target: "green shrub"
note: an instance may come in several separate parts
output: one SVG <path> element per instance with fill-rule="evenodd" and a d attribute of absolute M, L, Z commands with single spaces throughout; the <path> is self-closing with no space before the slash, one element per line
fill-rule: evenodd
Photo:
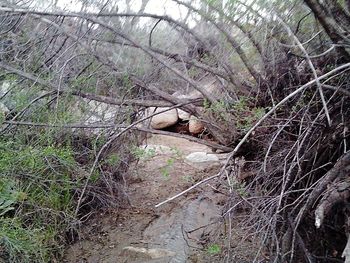
<path fill-rule="evenodd" d="M 6 218 L 0 217 L 0 260 L 2 259 L 6 262 L 20 263 L 33 262 L 49 262 L 49 256 L 50 250 L 45 244 L 45 236 L 40 229 L 31 229 L 27 227 L 24 227 L 22 223 L 18 217 L 12 218 Z"/>
<path fill-rule="evenodd" d="M 0 257 L 10 262 L 50 262 L 55 257 L 61 235 L 67 230 L 74 217 L 74 202 L 73 197 L 75 189 L 80 186 L 79 178 L 74 176 L 77 164 L 73 157 L 73 151 L 68 147 L 61 146 L 29 145 L 18 139 L 5 138 L 0 140 Z"/>

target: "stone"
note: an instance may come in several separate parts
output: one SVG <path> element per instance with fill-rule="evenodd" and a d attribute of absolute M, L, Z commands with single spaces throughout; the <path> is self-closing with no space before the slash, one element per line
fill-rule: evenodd
<path fill-rule="evenodd" d="M 172 257 L 176 255 L 176 253 L 175 252 L 164 249 L 156 248 L 151 249 L 145 248 L 141 248 L 129 246 L 125 247 L 124 246 L 121 256 L 126 257 L 133 259 L 143 259 L 147 260 L 152 259 L 157 259 L 161 258 Z"/>
<path fill-rule="evenodd" d="M 204 128 L 204 124 L 196 117 L 195 116 L 191 116 L 189 120 L 189 132 L 193 134 L 198 134 L 202 132 L 203 132 Z"/>
<path fill-rule="evenodd" d="M 177 123 L 178 119 L 178 114 L 176 109 L 171 109 L 171 110 L 161 113 L 152 117 L 151 122 L 151 127 L 154 129 L 162 129 L 173 125 Z M 164 110 L 168 108 L 165 107 L 160 107 L 155 109 L 154 107 L 151 107 L 148 112 L 149 114 L 153 114 Z"/>
<path fill-rule="evenodd" d="M 86 123 L 93 123 L 97 122 L 110 121 L 114 119 L 114 118 L 118 113 L 119 108 L 115 106 L 100 102 L 96 101 L 89 101 L 85 99 L 83 100 L 88 103 L 86 105 L 87 113 L 88 113 L 86 117 L 87 117 Z"/>
<path fill-rule="evenodd" d="M 179 109 L 177 109 L 178 113 L 179 120 L 180 119 L 185 121 L 190 120 L 190 113 L 187 112 L 183 110 Z"/>
<path fill-rule="evenodd" d="M 8 113 L 9 115 L 10 111 L 5 104 L 4 104 L 0 102 L 0 114 L 4 116 L 5 117 Z"/>
<path fill-rule="evenodd" d="M 186 156 L 185 160 L 192 163 L 197 163 L 214 162 L 219 162 L 219 159 L 217 155 L 216 154 L 212 154 L 204 152 L 194 152 Z"/>
<path fill-rule="evenodd" d="M 1 97 L 8 93 L 12 85 L 9 81 L 4 81 L 0 86 L 0 97 Z"/>
<path fill-rule="evenodd" d="M 204 152 L 194 152 L 185 157 L 184 161 L 189 165 L 197 169 L 201 170 L 219 168 L 220 166 L 220 161 L 219 157 L 215 154 L 212 154 Z"/>

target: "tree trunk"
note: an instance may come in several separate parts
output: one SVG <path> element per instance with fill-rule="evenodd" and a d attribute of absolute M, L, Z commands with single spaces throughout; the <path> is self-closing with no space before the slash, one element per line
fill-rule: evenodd
<path fill-rule="evenodd" d="M 338 54 L 346 61 L 350 61 L 350 55 L 348 51 L 342 46 L 347 39 L 346 35 L 349 33 L 349 26 L 344 32 L 344 28 L 341 28 L 337 22 L 334 17 L 330 12 L 331 9 L 334 12 L 338 12 L 342 15 L 344 19 L 346 24 L 349 23 L 350 19 L 344 11 L 338 6 L 331 4 L 328 10 L 317 0 L 304 0 L 308 7 L 312 10 L 316 17 L 319 21 L 334 44 L 341 45 L 336 47 Z"/>

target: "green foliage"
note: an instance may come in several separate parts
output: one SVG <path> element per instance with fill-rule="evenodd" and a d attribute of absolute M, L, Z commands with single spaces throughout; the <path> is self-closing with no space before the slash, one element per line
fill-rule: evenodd
<path fill-rule="evenodd" d="M 180 150 L 175 147 L 171 147 L 171 157 L 167 159 L 166 164 L 162 167 L 160 169 L 161 172 L 164 177 L 167 178 L 170 176 L 170 170 L 173 165 L 174 165 L 175 161 L 180 159 L 182 158 L 182 154 Z"/>
<path fill-rule="evenodd" d="M 129 75 L 125 74 L 124 76 L 123 74 L 122 82 L 123 86 L 127 88 L 128 90 L 132 88 L 132 81 L 130 79 Z"/>
<path fill-rule="evenodd" d="M 229 106 L 225 101 L 221 100 L 218 101 L 214 103 L 210 103 L 209 101 L 205 99 L 203 103 L 203 106 L 206 111 L 211 113 L 215 116 L 220 120 L 225 121 L 229 121 L 230 119 L 230 117 L 228 113 Z"/>
<path fill-rule="evenodd" d="M 213 244 L 209 245 L 207 249 L 207 253 L 211 255 L 216 255 L 220 253 L 221 253 L 221 247 L 217 244 Z"/>
<path fill-rule="evenodd" d="M 201 72 L 200 69 L 199 69 L 196 67 L 191 67 L 188 72 L 189 77 L 194 78 L 198 77 L 199 76 Z"/>
<path fill-rule="evenodd" d="M 110 154 L 105 161 L 108 165 L 113 166 L 118 166 L 121 160 L 119 155 L 115 153 L 116 154 Z"/>
<path fill-rule="evenodd" d="M 0 125 L 2 125 L 5 120 L 5 115 L 3 112 L 2 113 L 0 109 Z"/>
<path fill-rule="evenodd" d="M 170 169 L 173 165 L 175 161 L 176 160 L 172 157 L 168 159 L 167 158 L 166 165 L 160 168 L 160 170 L 163 176 L 166 178 L 170 176 Z"/>
<path fill-rule="evenodd" d="M 252 107 L 250 102 L 248 98 L 244 97 L 241 97 L 239 101 L 233 105 L 233 111 L 236 117 L 236 127 L 243 132 L 247 132 L 254 124 L 257 121 L 262 117 L 263 117 L 265 113 L 265 109 L 260 107 Z"/>
<path fill-rule="evenodd" d="M 190 183 L 195 183 L 195 178 L 193 176 L 189 175 L 185 175 L 181 177 L 183 178 L 182 179 L 187 182 Z"/>
<path fill-rule="evenodd" d="M 156 155 L 156 153 L 155 149 L 144 149 L 136 146 L 132 148 L 131 152 L 134 156 L 135 158 L 140 159 L 146 160 L 150 159 Z"/>
<path fill-rule="evenodd" d="M 39 229 L 33 229 L 25 227 L 19 218 L 15 218 L 13 219 L 0 217 L 0 247 L 2 248 L 0 251 L 0 259 L 2 258 L 8 262 L 18 263 L 41 262 L 49 262 L 49 256 L 50 250 L 45 245 L 45 234 Z"/>
<path fill-rule="evenodd" d="M 0 252 L 0 256 L 6 258 L 10 262 L 48 262 L 54 258 L 54 250 L 57 245 L 58 233 L 64 232 L 69 226 L 69 222 L 74 218 L 74 202 L 73 198 L 74 190 L 80 186 L 79 178 L 74 177 L 74 171 L 77 164 L 74 158 L 74 153 L 70 147 L 37 144 L 33 145 L 26 143 L 19 137 L 11 139 L 7 137 L 0 139 L 0 246 L 4 248 Z"/>
<path fill-rule="evenodd" d="M 71 81 L 71 85 L 73 89 L 83 90 L 86 92 L 94 92 L 96 88 L 97 79 L 96 76 L 92 75 L 91 77 L 91 75 L 85 76 L 87 75 L 84 75 L 80 76 Z"/>
<path fill-rule="evenodd" d="M 8 212 L 15 209 L 15 205 L 17 201 L 20 201 L 26 199 L 26 194 L 15 189 L 15 183 L 12 181 L 5 179 L 4 180 L 0 180 L 0 216 L 4 215 Z"/>
<path fill-rule="evenodd" d="M 178 148 L 174 146 L 175 147 L 171 147 L 171 151 L 173 156 L 175 159 L 179 159 L 182 158 L 183 154 Z"/>
<path fill-rule="evenodd" d="M 238 194 L 243 197 L 247 197 L 246 186 L 244 182 L 241 183 L 233 179 L 234 180 L 233 187 L 237 193 Z"/>

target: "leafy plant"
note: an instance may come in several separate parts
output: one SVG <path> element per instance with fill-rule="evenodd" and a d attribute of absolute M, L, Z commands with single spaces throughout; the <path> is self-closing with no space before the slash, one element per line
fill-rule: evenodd
<path fill-rule="evenodd" d="M 49 251 L 45 244 L 45 236 L 44 232 L 39 229 L 33 229 L 25 227 L 19 218 L 0 218 L 0 247 L 3 247 L 0 250 L 0 259 L 4 258 L 3 259 L 7 262 L 20 263 L 39 262 L 49 262 Z"/>
<path fill-rule="evenodd" d="M 170 158 L 166 161 L 166 165 L 161 168 L 161 173 L 162 173 L 164 177 L 169 177 L 170 173 L 170 169 L 173 165 L 175 160 L 174 158 Z"/>
<path fill-rule="evenodd" d="M 0 181 L 0 216 L 4 215 L 8 212 L 15 209 L 15 205 L 17 201 L 18 200 L 25 199 L 25 193 L 16 190 L 14 182 L 13 182 L 9 180 L 3 179 L 1 180 Z"/>
<path fill-rule="evenodd" d="M 241 97 L 239 101 L 235 103 L 232 107 L 234 113 L 236 117 L 236 127 L 240 130 L 244 132 L 248 131 L 254 124 L 257 121 L 262 117 L 263 117 L 265 113 L 265 109 L 260 107 L 252 107 L 251 104 L 252 104 L 249 99 L 245 97 Z"/>
<path fill-rule="evenodd" d="M 219 119 L 223 121 L 228 121 L 230 117 L 229 118 L 228 110 L 229 106 L 225 101 L 221 100 L 218 101 L 214 103 L 210 103 L 208 100 L 204 100 L 203 104 L 204 108 L 206 111 L 211 113 Z"/>
<path fill-rule="evenodd" d="M 151 148 L 152 149 L 144 149 L 136 146 L 132 148 L 131 152 L 135 157 L 136 158 L 140 159 L 147 160 L 155 156 L 156 154 L 156 150 Z"/>
<path fill-rule="evenodd" d="M 176 147 L 174 146 L 170 148 L 172 153 L 174 157 L 174 158 L 178 159 L 182 157 L 183 156 L 182 152 Z"/>
<path fill-rule="evenodd" d="M 119 155 L 117 154 L 110 154 L 106 160 L 105 162 L 110 165 L 113 166 L 117 166 L 120 162 L 121 160 Z"/>
<path fill-rule="evenodd" d="M 80 184 L 79 179 L 72 173 L 77 165 L 70 147 L 58 147 L 51 145 L 46 146 L 38 144 L 34 145 L 22 143 L 20 135 L 14 139 L 4 138 L 0 139 L 0 247 L 0 256 L 5 258 L 9 262 L 47 262 L 54 257 L 54 249 L 57 245 L 56 241 L 60 238 L 58 234 L 63 232 L 69 227 L 69 223 L 74 217 L 74 189 L 78 188 Z"/>
<path fill-rule="evenodd" d="M 215 255 L 221 253 L 221 247 L 217 244 L 212 244 L 208 246 L 207 250 L 208 254 L 213 255 Z"/>

